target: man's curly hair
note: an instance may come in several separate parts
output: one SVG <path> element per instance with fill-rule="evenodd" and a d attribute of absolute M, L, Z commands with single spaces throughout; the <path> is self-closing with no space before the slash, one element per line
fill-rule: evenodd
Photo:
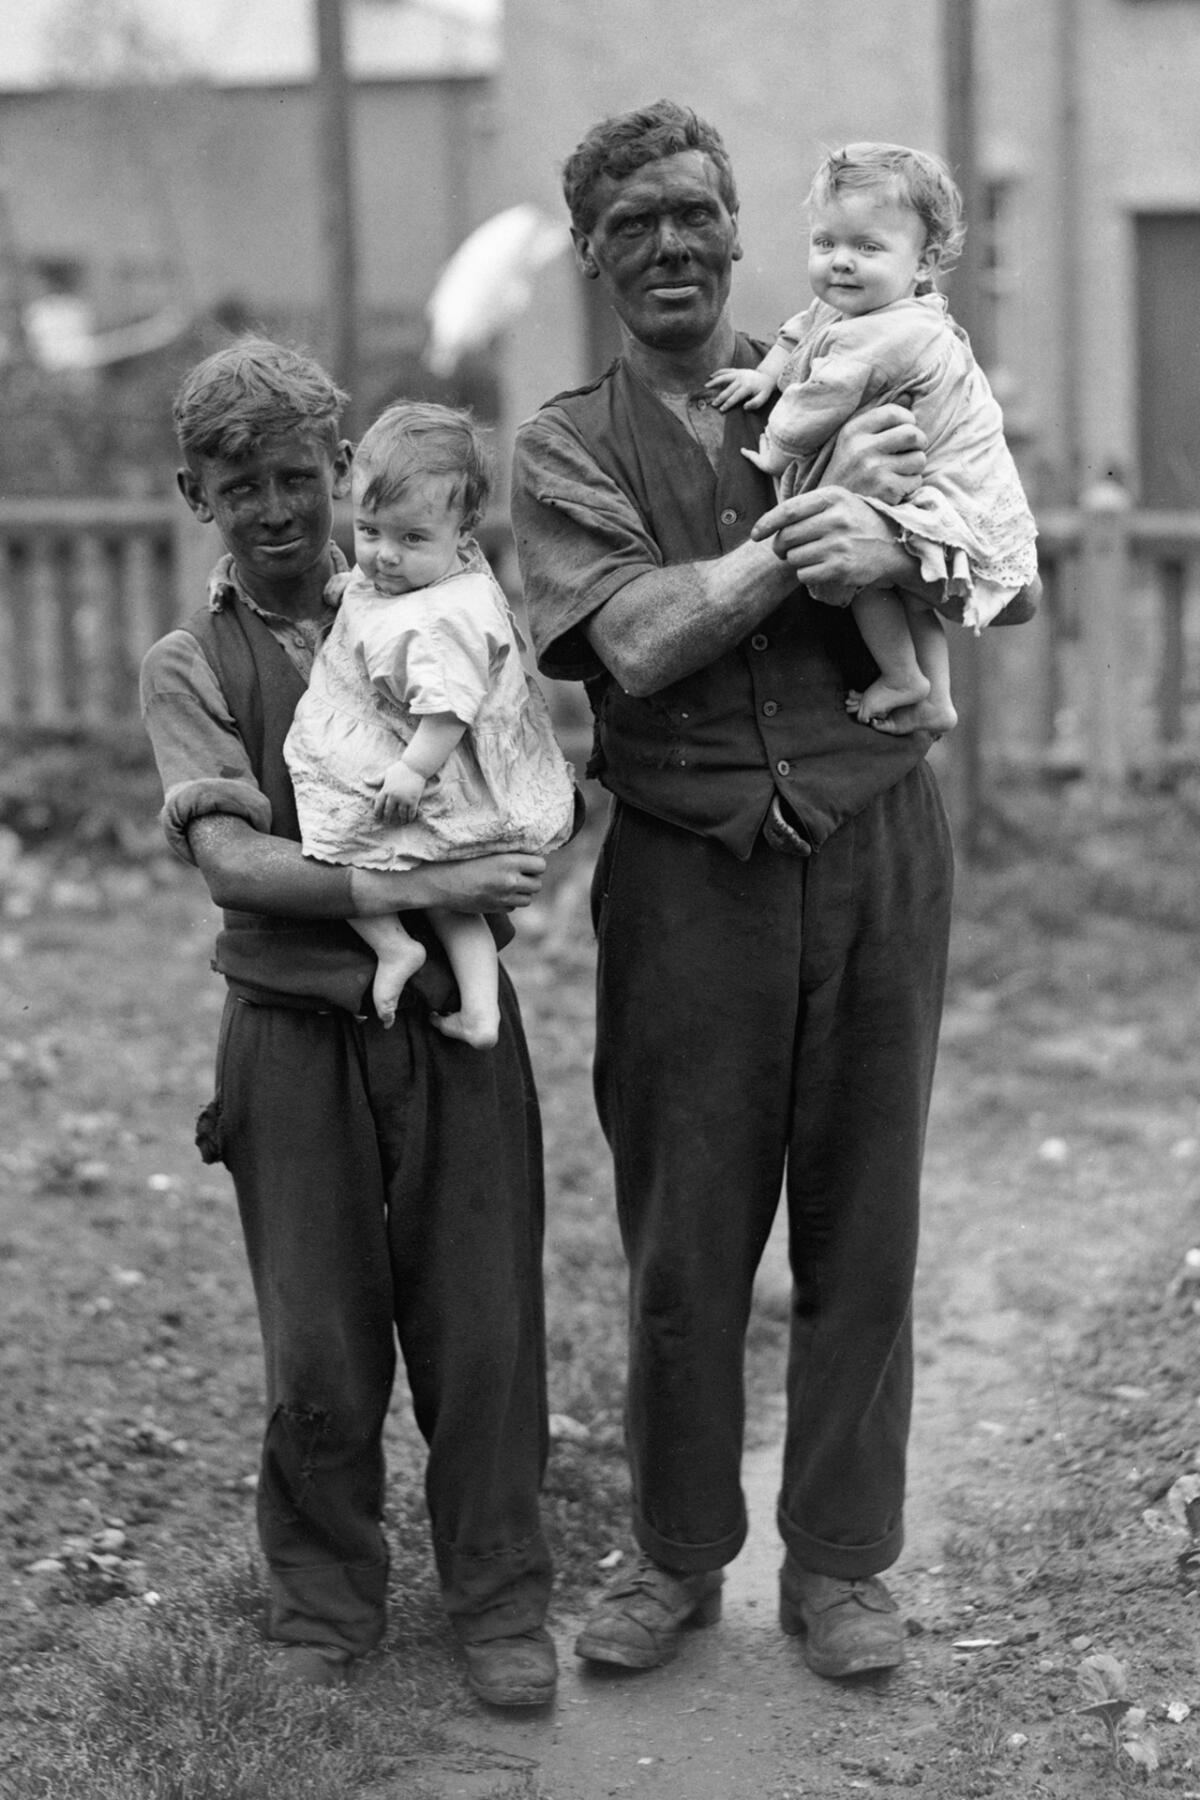
<path fill-rule="evenodd" d="M 731 215 L 738 211 L 738 197 L 731 161 L 719 132 L 690 109 L 670 100 L 663 98 L 643 108 L 607 118 L 591 128 L 562 167 L 563 191 L 573 226 L 586 234 L 594 228 L 597 219 L 596 190 L 604 179 L 621 180 L 646 164 L 694 149 L 707 155 L 716 169 L 721 197 Z"/>

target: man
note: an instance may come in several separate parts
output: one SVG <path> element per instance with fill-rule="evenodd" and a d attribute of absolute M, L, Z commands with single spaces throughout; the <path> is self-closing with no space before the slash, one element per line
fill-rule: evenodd
<path fill-rule="evenodd" d="M 901 1661 L 903 1623 L 879 1576 L 900 1553 L 912 1374 L 911 1317 L 920 1164 L 943 992 L 952 882 L 950 840 L 915 708 L 886 736 L 848 717 L 844 697 L 873 673 L 849 614 L 812 601 L 807 583 L 924 589 L 890 522 L 850 488 L 893 502 L 912 489 L 923 467 L 922 441 L 908 413 L 889 406 L 846 428 L 825 488 L 774 508 L 771 486 L 740 452 L 757 444 L 758 415 L 714 410 L 705 385 L 718 367 L 754 367 L 764 350 L 733 329 L 731 267 L 740 256 L 734 176 L 718 133 L 666 100 L 597 125 L 565 164 L 564 185 L 580 269 L 601 284 L 621 323 L 622 356 L 597 383 L 550 401 L 518 434 L 512 510 L 534 640 L 546 674 L 586 681 L 596 719 L 595 771 L 615 800 L 593 890 L 598 939 L 596 1100 L 614 1158 L 617 1204 L 632 1286 L 627 1422 L 638 1562 L 607 1591 L 576 1643 L 581 1657 L 632 1668 L 655 1667 L 675 1654 L 682 1628 L 717 1618 L 723 1567 L 742 1546 L 743 1347 L 754 1276 L 785 1181 L 794 1295 L 779 1528 L 785 1545 L 779 1618 L 818 1675 L 837 1678 Z"/>
<path fill-rule="evenodd" d="M 539 1113 L 514 993 L 502 975 L 500 1042 L 481 1051 L 433 1029 L 429 1010 L 450 1011 L 455 989 L 437 940 L 426 931 L 427 958 L 387 1031 L 369 1009 L 374 960 L 345 920 L 431 906 L 497 913 L 529 904 L 545 866 L 540 856 L 503 855 L 385 875 L 305 859 L 282 744 L 334 606 L 343 559 L 331 542 L 334 497 L 346 490 L 352 451 L 336 430 L 343 397 L 311 359 L 272 343 L 250 339 L 217 353 L 189 373 L 175 402 L 181 493 L 200 521 L 215 522 L 226 550 L 210 581 L 208 607 L 150 649 L 143 668 L 143 706 L 166 794 L 165 827 L 177 850 L 198 866 L 225 918 L 214 961 L 229 987 L 218 1052 L 217 1096 L 201 1117 L 198 1144 L 233 1175 L 258 1304 L 266 1361 L 268 1415 L 256 1504 L 269 1582 L 268 1631 L 283 1678 L 322 1686 L 338 1681 L 384 1637 L 388 1558 L 381 1524 L 384 1490 L 383 1432 L 400 1340 L 418 1425 L 428 1445 L 426 1492 L 442 1596 L 476 1696 L 501 1707 L 543 1704 L 555 1693 L 555 1649 L 544 1625 L 551 1569 L 537 1510 L 547 1444 L 541 1265 L 543 1198 Z"/>

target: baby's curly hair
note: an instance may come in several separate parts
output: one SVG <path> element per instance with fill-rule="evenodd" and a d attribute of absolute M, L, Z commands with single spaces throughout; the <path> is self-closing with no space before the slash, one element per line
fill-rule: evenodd
<path fill-rule="evenodd" d="M 241 337 L 194 366 L 184 378 L 174 399 L 173 418 L 178 445 L 188 461 L 217 457 L 236 461 L 253 452 L 264 440 L 297 430 L 309 430 L 332 454 L 338 442 L 338 418 L 348 398 L 307 352 L 260 336 Z"/>
<path fill-rule="evenodd" d="M 370 426 L 356 448 L 353 468 L 356 494 L 361 504 L 373 509 L 396 503 L 413 480 L 428 475 L 454 476 L 453 503 L 461 509 L 463 527 L 470 531 L 483 519 L 492 485 L 491 463 L 484 435 L 469 412 L 434 403 L 402 400 L 391 404 Z"/>
<path fill-rule="evenodd" d="M 865 141 L 826 151 L 814 177 L 807 202 L 810 207 L 824 204 L 842 192 L 879 188 L 916 213 L 926 230 L 926 248 L 937 253 L 937 271 L 946 272 L 959 258 L 966 231 L 961 194 L 946 165 L 931 153 L 895 144 Z"/>

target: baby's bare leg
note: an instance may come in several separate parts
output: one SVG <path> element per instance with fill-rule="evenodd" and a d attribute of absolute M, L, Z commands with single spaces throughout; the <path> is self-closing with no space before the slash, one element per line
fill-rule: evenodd
<path fill-rule="evenodd" d="M 913 706 L 927 699 L 931 685 L 918 663 L 906 607 L 898 593 L 891 589 L 870 588 L 857 593 L 850 605 L 862 636 L 880 670 L 879 677 L 862 693 L 853 692 L 847 696 L 847 707 L 862 723 L 874 724 L 899 707 Z"/>
<path fill-rule="evenodd" d="M 429 910 L 428 916 L 446 951 L 459 988 L 460 1010 L 454 1014 L 432 1015 L 431 1022 L 447 1036 L 460 1039 L 473 1047 L 490 1048 L 498 1042 L 500 1018 L 498 993 L 499 965 L 495 940 L 482 914 L 467 914 L 436 908 Z"/>
<path fill-rule="evenodd" d="M 371 994 L 376 1012 L 385 1028 L 390 1028 L 394 1022 L 397 1005 L 405 984 L 426 961 L 426 952 L 423 946 L 409 935 L 397 914 L 350 919 L 349 923 L 374 951 L 378 961 Z"/>
<path fill-rule="evenodd" d="M 921 701 L 873 720 L 876 729 L 896 736 L 920 729 L 941 733 L 952 731 L 958 722 L 951 695 L 949 650 L 944 625 L 937 612 L 906 596 L 904 600 L 918 664 L 929 683 L 929 692 Z"/>

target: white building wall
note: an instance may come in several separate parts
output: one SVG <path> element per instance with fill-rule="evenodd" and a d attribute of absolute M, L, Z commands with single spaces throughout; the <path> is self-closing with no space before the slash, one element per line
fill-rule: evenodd
<path fill-rule="evenodd" d="M 981 174 L 1010 182 L 1004 249 L 1007 278 L 998 342 L 1004 395 L 1032 482 L 1049 499 L 1067 499 L 1113 459 L 1136 475 L 1137 399 L 1132 215 L 1143 209 L 1200 211 L 1200 7 L 1197 0 L 974 0 Z M 504 56 L 499 79 L 495 204 L 528 198 L 561 215 L 557 168 L 596 119 L 666 94 L 693 105 L 722 129 L 739 175 L 745 257 L 734 278 L 739 323 L 766 332 L 804 296 L 802 195 L 821 144 L 856 136 L 886 137 L 943 150 L 942 0 L 876 0 L 858 7 L 778 0 L 507 0 Z M 518 418 L 583 373 L 576 284 L 565 260 L 545 278 L 532 314 L 512 335 L 506 369 L 511 411 Z"/>

